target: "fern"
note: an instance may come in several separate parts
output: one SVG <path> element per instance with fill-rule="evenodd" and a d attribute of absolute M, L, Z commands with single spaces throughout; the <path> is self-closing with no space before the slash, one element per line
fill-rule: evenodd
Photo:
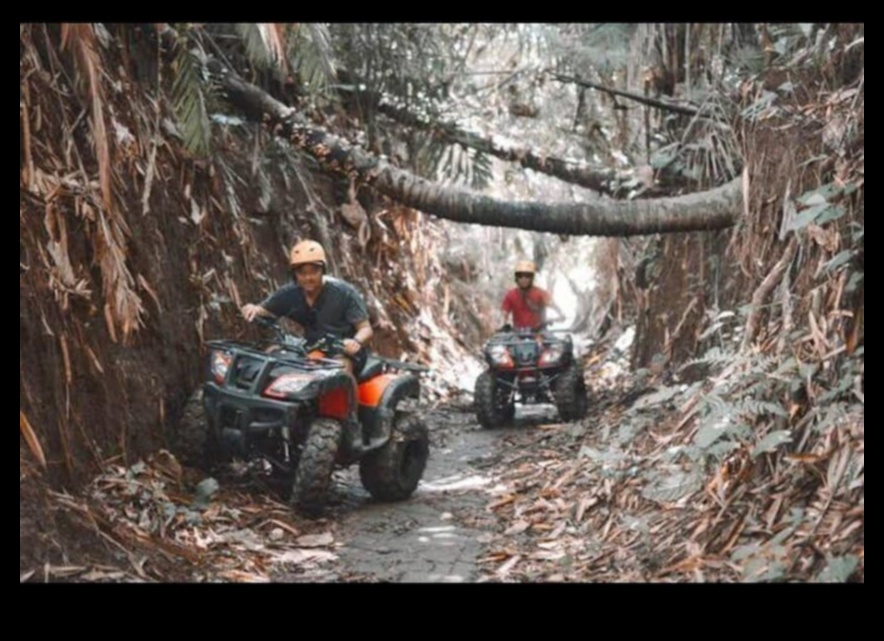
<path fill-rule="evenodd" d="M 718 365 L 731 362 L 736 356 L 730 352 L 726 352 L 721 348 L 716 346 L 707 351 L 702 357 L 691 359 L 682 365 L 680 369 L 683 370 L 693 366 L 702 365 Z"/>
<path fill-rule="evenodd" d="M 310 23 L 297 26 L 293 31 L 293 36 L 289 41 L 289 54 L 292 59 L 292 66 L 300 76 L 305 87 L 310 95 L 314 98 L 325 93 L 336 76 L 334 57 L 328 25 L 316 23 Z"/>
<path fill-rule="evenodd" d="M 178 41 L 174 65 L 176 71 L 172 91 L 172 105 L 187 150 L 196 155 L 205 156 L 211 152 L 211 122 L 208 115 L 207 102 L 211 87 L 203 75 L 203 64 L 205 54 L 192 34 L 191 30 L 184 29 L 185 36 Z"/>
<path fill-rule="evenodd" d="M 788 417 L 788 414 L 782 406 L 776 403 L 765 401 L 759 401 L 749 397 L 744 397 L 735 404 L 735 408 L 739 414 L 755 418 L 767 415 L 772 415 Z"/>

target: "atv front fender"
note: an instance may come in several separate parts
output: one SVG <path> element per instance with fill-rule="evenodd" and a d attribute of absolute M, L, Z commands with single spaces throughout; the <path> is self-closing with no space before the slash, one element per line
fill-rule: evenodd
<path fill-rule="evenodd" d="M 363 431 L 363 437 L 366 443 L 380 439 L 386 440 L 391 435 L 395 411 L 400 402 L 406 398 L 419 398 L 420 392 L 420 382 L 416 376 L 409 374 L 384 374 L 360 385 L 360 397 L 359 416 Z"/>

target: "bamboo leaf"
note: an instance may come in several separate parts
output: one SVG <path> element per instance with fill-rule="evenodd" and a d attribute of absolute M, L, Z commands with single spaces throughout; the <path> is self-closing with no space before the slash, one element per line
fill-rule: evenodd
<path fill-rule="evenodd" d="M 816 204 L 803 211 L 792 219 L 789 224 L 787 229 L 790 231 L 796 231 L 802 229 L 808 225 L 816 222 L 819 217 L 833 207 L 825 202 L 818 204 Z"/>
<path fill-rule="evenodd" d="M 847 263 L 852 257 L 854 253 L 854 250 L 847 249 L 840 252 L 831 259 L 823 266 L 822 271 L 827 272 L 834 271 L 839 267 Z"/>

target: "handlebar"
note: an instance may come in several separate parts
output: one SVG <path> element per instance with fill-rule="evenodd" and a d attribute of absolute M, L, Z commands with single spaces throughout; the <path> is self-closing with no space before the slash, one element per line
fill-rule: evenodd
<path fill-rule="evenodd" d="M 275 331 L 275 341 L 290 348 L 301 351 L 305 354 L 317 350 L 324 352 L 331 356 L 344 353 L 344 344 L 343 339 L 333 334 L 327 334 L 310 343 L 304 338 L 292 334 L 285 330 L 278 318 L 262 316 L 256 316 L 253 322 L 261 328 Z"/>

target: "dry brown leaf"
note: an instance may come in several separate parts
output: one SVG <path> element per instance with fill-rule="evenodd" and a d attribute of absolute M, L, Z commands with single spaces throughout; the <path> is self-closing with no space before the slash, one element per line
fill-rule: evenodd
<path fill-rule="evenodd" d="M 24 437 L 27 444 L 32 453 L 43 468 L 45 469 L 47 466 L 45 455 L 34 430 L 24 413 L 20 409 L 20 432 Z"/>
<path fill-rule="evenodd" d="M 258 23 L 259 32 L 273 60 L 285 71 L 288 67 L 287 58 L 284 45 L 285 39 L 283 31 L 284 25 L 277 23 Z"/>
<path fill-rule="evenodd" d="M 813 340 L 818 356 L 822 357 L 830 348 L 830 347 L 823 333 L 820 329 L 816 319 L 812 311 L 808 311 L 808 318 L 811 330 Z"/>
<path fill-rule="evenodd" d="M 88 568 L 83 566 L 53 566 L 48 563 L 45 569 L 48 575 L 63 577 L 78 575 L 88 570 Z"/>
<path fill-rule="evenodd" d="M 114 323 L 110 303 L 106 303 L 104 306 L 104 315 L 107 328 L 112 342 L 117 343 L 116 329 Z"/>
<path fill-rule="evenodd" d="M 102 571 L 93 569 L 79 578 L 84 581 L 95 582 L 105 580 L 119 580 L 125 578 L 126 576 L 125 572 L 119 571 Z"/>
<path fill-rule="evenodd" d="M 517 499 L 517 495 L 509 495 L 492 503 L 487 507 L 487 510 L 492 511 L 504 506 L 508 505 L 512 503 Z"/>
<path fill-rule="evenodd" d="M 296 537 L 300 537 L 300 531 L 293 526 L 289 524 L 279 520 L 275 519 L 268 519 L 257 526 L 256 525 L 257 529 L 270 525 L 281 528 Z"/>
<path fill-rule="evenodd" d="M 579 502 L 576 510 L 575 521 L 578 525 L 582 521 L 586 512 L 599 503 L 600 499 L 597 497 L 584 497 Z"/>
<path fill-rule="evenodd" d="M 270 581 L 268 577 L 239 570 L 230 570 L 222 573 L 220 576 L 231 580 L 231 581 L 247 583 L 269 583 Z"/>
<path fill-rule="evenodd" d="M 522 559 L 522 555 L 515 555 L 504 563 L 501 567 L 496 570 L 496 573 L 499 577 L 504 578 L 509 574 Z"/>
<path fill-rule="evenodd" d="M 531 523 L 524 520 L 519 520 L 513 525 L 504 532 L 504 535 L 510 536 L 520 534 L 524 532 L 532 526 Z"/>
<path fill-rule="evenodd" d="M 537 547 L 546 550 L 562 550 L 562 544 L 557 541 L 544 541 L 537 543 Z"/>
<path fill-rule="evenodd" d="M 72 382 L 72 372 L 70 356 L 65 336 L 62 334 L 59 338 L 60 345 L 63 357 L 63 361 L 65 370 L 65 380 L 68 387 Z"/>
<path fill-rule="evenodd" d="M 307 548 L 320 547 L 325 547 L 334 544 L 334 538 L 330 531 L 325 533 L 317 534 L 303 535 L 296 539 L 295 544 L 301 547 Z"/>
<path fill-rule="evenodd" d="M 503 548 L 503 549 L 491 552 L 490 554 L 476 561 L 478 563 L 493 563 L 502 561 L 516 555 L 516 551 L 509 548 Z"/>

